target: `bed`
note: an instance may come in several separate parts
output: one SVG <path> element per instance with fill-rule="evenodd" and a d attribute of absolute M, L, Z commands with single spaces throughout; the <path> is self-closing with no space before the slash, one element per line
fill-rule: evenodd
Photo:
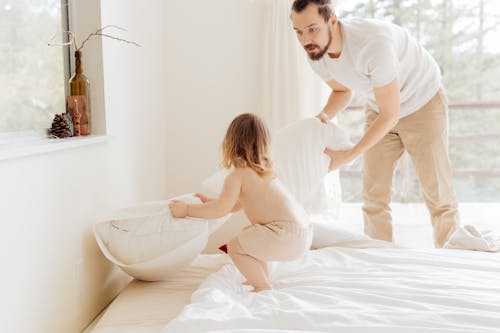
<path fill-rule="evenodd" d="M 215 272 L 225 264 L 229 262 L 229 258 L 222 254 L 202 254 L 188 267 L 166 281 L 156 282 L 148 282 L 132 280 L 104 311 L 101 315 L 85 333 L 109 333 L 128 332 L 147 333 L 160 332 L 163 327 L 180 313 L 185 305 L 189 304 L 191 295 L 210 274 Z"/>
<path fill-rule="evenodd" d="M 270 275 L 277 289 L 258 293 L 250 293 L 247 286 L 240 285 L 243 279 L 225 255 L 200 255 L 191 266 L 168 281 L 151 283 L 134 281 L 122 292 L 108 308 L 91 332 L 98 333 L 123 332 L 183 332 L 363 332 L 441 332 L 500 332 L 500 254 L 472 251 L 432 249 L 413 249 L 395 246 L 391 243 L 364 240 L 349 242 L 311 251 L 301 260 L 285 263 L 273 263 Z"/>

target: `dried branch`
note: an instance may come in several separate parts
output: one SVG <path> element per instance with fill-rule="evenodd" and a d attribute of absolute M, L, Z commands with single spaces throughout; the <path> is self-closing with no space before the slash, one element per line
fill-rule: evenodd
<path fill-rule="evenodd" d="M 74 35 L 72 31 L 64 31 L 62 32 L 69 36 L 69 41 L 67 42 L 57 42 L 55 41 L 56 37 L 56 35 L 53 35 L 50 39 L 48 43 L 48 46 L 65 46 L 73 44 L 74 48 L 76 49 L 77 47 L 76 40 Z"/>
<path fill-rule="evenodd" d="M 56 36 L 55 35 L 51 37 L 48 43 L 49 46 L 66 46 L 73 45 L 75 51 L 81 51 L 85 44 L 93 37 L 98 36 L 110 38 L 116 40 L 134 45 L 140 47 L 138 43 L 117 37 L 111 35 L 106 33 L 101 33 L 106 29 L 110 28 L 114 28 L 123 31 L 128 31 L 118 26 L 111 25 L 107 25 L 89 34 L 79 47 L 74 34 L 72 31 L 64 31 L 65 34 L 69 36 L 69 42 L 56 42 L 55 40 Z"/>
<path fill-rule="evenodd" d="M 141 46 L 138 43 L 120 38 L 107 34 L 103 34 L 102 31 L 109 28 L 113 28 L 118 29 L 123 31 L 127 31 L 124 29 L 118 26 L 111 25 L 107 25 L 99 29 L 94 32 L 89 34 L 85 40 L 82 43 L 80 47 L 76 49 L 78 51 L 82 49 L 86 42 L 90 40 L 92 37 L 97 36 L 107 37 L 113 39 L 131 44 L 135 45 L 139 47 Z"/>

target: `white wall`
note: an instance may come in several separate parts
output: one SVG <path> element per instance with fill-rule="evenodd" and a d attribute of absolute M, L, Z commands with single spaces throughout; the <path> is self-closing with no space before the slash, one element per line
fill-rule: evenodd
<path fill-rule="evenodd" d="M 164 17 L 164 0 L 148 1 L 148 6 L 130 0 L 126 1 L 102 1 L 102 23 L 124 26 L 130 31 L 124 37 L 142 42 L 143 48 L 136 48 L 114 41 L 104 41 L 104 88 L 108 134 L 112 137 L 108 142 L 65 151 L 0 162 L 0 220 L 2 224 L 1 240 L 2 266 L 0 332 L 80 332 L 116 294 L 128 280 L 126 276 L 112 267 L 98 250 L 92 234 L 92 224 L 101 216 L 120 207 L 139 201 L 166 197 L 167 120 L 164 96 L 166 85 L 163 73 L 164 39 L 162 24 Z M 93 75 L 94 65 L 100 67 L 100 60 L 87 49 L 83 59 L 84 67 L 91 81 L 93 102 L 100 99 L 103 87 L 98 75 Z M 86 23 L 93 21 L 100 13 L 87 8 L 100 2 L 85 0 L 79 13 L 92 12 Z M 80 289 L 76 281 L 77 269 L 82 271 Z M 85 29 L 97 29 L 91 24 L 84 24 L 81 34 L 86 34 Z M 88 45 L 97 48 L 100 44 L 95 41 Z M 100 112 L 95 104 L 93 112 Z"/>
<path fill-rule="evenodd" d="M 261 113 L 262 82 L 264 78 L 262 70 L 262 58 L 263 34 L 266 16 L 267 1 L 247 0 L 194 0 L 190 1 L 178 0 L 170 0 L 165 7 L 166 56 L 165 60 L 167 85 L 166 98 L 168 113 L 168 138 L 167 182 L 169 186 L 167 190 L 170 195 L 200 191 L 199 185 L 202 180 L 217 170 L 220 162 L 220 143 L 231 120 L 240 113 L 248 112 Z M 239 214 L 221 228 L 210 240 L 207 252 L 213 252 L 217 245 L 231 237 L 244 223 Z"/>
<path fill-rule="evenodd" d="M 237 0 L 190 1 L 176 0 L 151 0 L 144 2 L 129 0 L 102 0 L 102 25 L 113 24 L 129 29 L 123 37 L 139 42 L 143 47 L 137 48 L 111 40 L 104 40 L 102 64 L 89 47 L 84 55 L 84 67 L 92 83 L 94 113 L 105 103 L 106 117 L 97 117 L 99 130 L 106 128 L 110 138 L 108 142 L 69 150 L 0 162 L 0 237 L 1 269 L 0 332 L 80 332 L 128 281 L 125 275 L 111 266 L 99 251 L 92 234 L 92 225 L 100 216 L 137 201 L 153 200 L 197 190 L 199 182 L 215 170 L 219 162 L 219 144 L 227 125 L 233 117 L 242 112 L 259 112 L 260 104 L 261 33 L 264 19 L 265 1 Z M 90 7 L 100 4 L 98 0 L 85 0 L 80 11 L 93 14 L 92 18 L 83 19 L 82 35 L 95 29 L 97 11 Z M 226 228 L 213 238 L 209 250 L 236 231 L 235 224 Z M 76 272 L 82 270 L 80 286 L 76 281 Z M 92 47 L 99 49 L 101 44 L 95 41 Z M 105 70 L 99 73 L 101 64 Z"/>

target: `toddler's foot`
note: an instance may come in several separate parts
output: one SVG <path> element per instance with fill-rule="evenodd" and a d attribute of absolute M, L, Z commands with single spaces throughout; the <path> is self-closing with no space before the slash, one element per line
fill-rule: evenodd
<path fill-rule="evenodd" d="M 273 289 L 271 285 L 266 285 L 268 286 L 254 286 L 254 289 L 251 290 L 251 292 L 258 292 L 266 290 L 271 290 Z"/>

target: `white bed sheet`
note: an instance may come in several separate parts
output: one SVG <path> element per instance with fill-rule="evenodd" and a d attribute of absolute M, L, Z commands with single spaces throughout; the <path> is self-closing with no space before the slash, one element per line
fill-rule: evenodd
<path fill-rule="evenodd" d="M 463 333 L 500 332 L 500 254 L 459 250 L 411 249 L 388 247 L 380 247 L 380 243 L 373 243 L 379 248 L 351 248 L 356 247 L 371 247 L 370 242 L 355 242 L 341 247 L 331 247 L 313 251 L 299 261 L 287 263 L 274 263 L 271 269 L 271 277 L 278 289 L 252 294 L 247 287 L 241 285 L 242 277 L 231 263 L 226 264 L 217 272 L 209 276 L 192 295 L 191 302 L 178 316 L 164 327 L 161 333 L 218 332 L 372 332 L 389 333 L 416 332 Z"/>
<path fill-rule="evenodd" d="M 189 304 L 191 295 L 208 276 L 229 261 L 227 255 L 214 255 L 200 255 L 190 266 L 168 280 L 160 282 L 146 282 L 134 280 L 123 290 L 107 308 L 90 332 L 95 333 L 158 333 L 172 319 L 180 313 L 185 305 Z"/>

